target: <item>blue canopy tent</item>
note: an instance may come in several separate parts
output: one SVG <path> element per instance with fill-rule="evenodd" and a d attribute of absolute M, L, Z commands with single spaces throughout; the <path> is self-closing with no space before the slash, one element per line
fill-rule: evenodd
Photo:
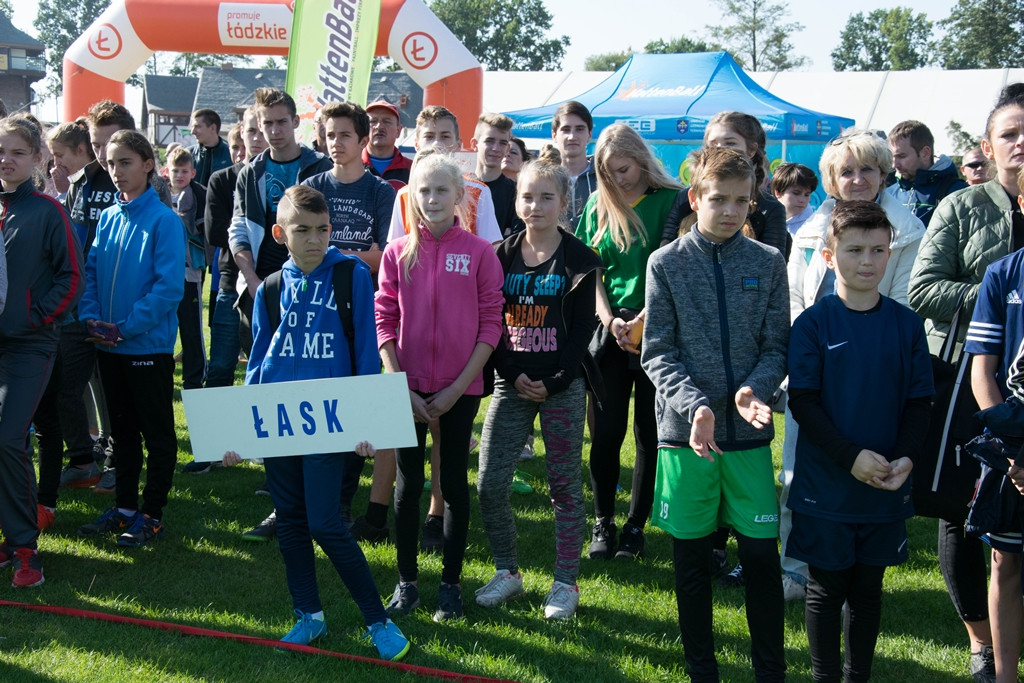
<path fill-rule="evenodd" d="M 817 161 L 824 143 L 855 124 L 853 119 L 811 111 L 776 97 L 753 81 L 727 52 L 660 55 L 636 54 L 603 82 L 574 99 L 588 107 L 594 119 L 594 139 L 608 125 L 618 122 L 629 124 L 650 142 L 668 169 L 678 169 L 677 175 L 685 180 L 687 175 L 684 162 L 689 151 L 700 145 L 708 121 L 719 112 L 729 110 L 741 111 L 757 117 L 764 128 L 769 142 L 767 152 L 770 159 L 803 163 L 817 170 Z M 551 139 L 551 116 L 561 103 L 506 113 L 515 121 L 513 132 L 517 137 Z"/>

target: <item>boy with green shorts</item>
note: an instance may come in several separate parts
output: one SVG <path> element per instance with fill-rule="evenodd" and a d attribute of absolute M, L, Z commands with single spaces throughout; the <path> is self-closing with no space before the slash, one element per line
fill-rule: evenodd
<path fill-rule="evenodd" d="M 778 510 L 770 445 L 773 435 L 771 408 L 766 403 L 785 376 L 789 321 L 786 264 L 781 254 L 742 235 L 752 197 L 756 197 L 753 168 L 745 155 L 730 148 L 710 148 L 697 154 L 688 198 L 698 217 L 694 229 L 652 255 L 648 264 L 642 365 L 655 386 L 659 444 L 653 523 L 673 535 L 677 606 L 687 672 L 694 682 L 719 680 L 712 626 L 712 552 L 715 530 L 722 525 L 734 528 L 746 577 L 746 610 L 751 639 L 751 656 L 757 682 L 785 679 L 783 596 L 777 544 Z"/>

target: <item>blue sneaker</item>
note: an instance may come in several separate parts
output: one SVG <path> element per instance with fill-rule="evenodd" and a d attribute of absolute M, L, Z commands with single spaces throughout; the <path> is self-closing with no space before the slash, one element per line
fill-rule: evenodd
<path fill-rule="evenodd" d="M 326 625 L 324 619 L 314 619 L 311 615 L 300 610 L 293 611 L 298 618 L 297 624 L 280 641 L 304 645 L 307 645 L 314 640 L 321 637 L 327 633 Z"/>
<path fill-rule="evenodd" d="M 101 533 L 121 533 L 129 529 L 139 515 L 137 514 L 131 517 L 123 515 L 116 506 L 107 509 L 102 515 L 92 522 L 82 525 L 78 530 L 78 534 L 83 536 L 94 535 Z"/>
<path fill-rule="evenodd" d="M 163 537 L 164 533 L 164 527 L 161 521 L 154 519 L 146 514 L 138 513 L 135 517 L 134 521 L 129 529 L 120 535 L 117 542 L 118 546 L 131 547 L 140 547 L 147 544 L 155 538 Z"/>
<path fill-rule="evenodd" d="M 368 628 L 367 635 L 372 641 L 382 659 L 390 661 L 397 661 L 403 658 L 409 651 L 411 646 L 410 642 L 396 625 L 389 619 L 384 622 L 375 623 Z"/>

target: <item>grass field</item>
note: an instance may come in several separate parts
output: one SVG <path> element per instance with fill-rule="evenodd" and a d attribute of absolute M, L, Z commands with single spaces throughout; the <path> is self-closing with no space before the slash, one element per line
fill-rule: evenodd
<path fill-rule="evenodd" d="M 674 599 L 670 538 L 659 530 L 648 530 L 647 557 L 642 562 L 581 560 L 581 604 L 576 620 L 557 624 L 544 620 L 541 604 L 551 584 L 554 559 L 552 511 L 547 496 L 542 456 L 521 466 L 533 476 L 534 494 L 514 496 L 527 596 L 505 607 L 483 609 L 473 604 L 472 593 L 494 573 L 475 500 L 463 584 L 467 618 L 440 626 L 431 620 L 441 568 L 439 557 L 421 557 L 421 586 L 424 608 L 398 622 L 414 644 L 406 663 L 470 674 L 523 681 L 673 681 L 685 679 Z M 252 545 L 239 540 L 239 534 L 261 520 L 271 509 L 270 499 L 252 494 L 264 478 L 261 468 L 245 465 L 204 475 L 177 474 L 165 516 L 167 536 L 142 549 L 118 549 L 113 538 L 81 539 L 75 530 L 112 504 L 112 498 L 88 491 L 62 491 L 55 525 L 39 538 L 47 581 L 40 589 L 14 591 L 5 573 L 0 584 L 0 600 L 23 601 L 85 609 L 278 639 L 294 624 L 277 543 Z M 167 681 L 397 681 L 413 677 L 367 664 L 306 655 L 283 654 L 269 648 L 0 607 L 0 681 L 162 682 Z M 910 522 L 910 561 L 887 573 L 881 634 L 875 660 L 874 681 L 967 681 L 968 647 L 936 566 L 936 520 L 916 519 Z M 325 649 L 365 656 L 376 654 L 362 634 L 362 619 L 329 562 L 318 552 L 318 571 L 329 631 L 317 644 Z M 752 681 L 742 589 L 715 589 L 715 634 L 723 681 Z M 786 604 L 786 643 L 790 680 L 811 681 L 802 602 Z M 393 545 L 364 548 L 382 595 L 389 595 L 397 579 Z M 192 460 L 181 405 L 176 403 L 180 464 Z M 621 482 L 628 488 L 632 473 L 633 447 L 631 437 L 624 448 Z M 370 470 L 368 466 L 353 510 L 365 510 Z M 589 445 L 583 453 L 587 510 L 592 510 L 586 461 Z M 619 492 L 619 511 L 628 508 L 628 492 Z M 470 460 L 470 482 L 475 483 L 476 454 Z M 778 467 L 780 437 L 773 446 Z M 479 434 L 486 402 L 476 423 Z"/>

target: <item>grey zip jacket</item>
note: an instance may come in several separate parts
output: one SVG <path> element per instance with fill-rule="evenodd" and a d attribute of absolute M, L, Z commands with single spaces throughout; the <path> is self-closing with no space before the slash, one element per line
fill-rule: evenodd
<path fill-rule="evenodd" d="M 645 294 L 646 310 L 641 362 L 656 389 L 656 413 L 659 444 L 667 446 L 688 446 L 694 412 L 704 404 L 715 414 L 715 442 L 724 451 L 746 450 L 769 444 L 773 437 L 772 424 L 757 430 L 738 414 L 733 397 L 742 386 L 751 386 L 755 396 L 767 403 L 787 373 L 787 349 L 790 327 L 786 263 L 779 251 L 737 234 L 723 243 L 713 243 L 695 229 L 655 252 L 649 259 Z"/>

